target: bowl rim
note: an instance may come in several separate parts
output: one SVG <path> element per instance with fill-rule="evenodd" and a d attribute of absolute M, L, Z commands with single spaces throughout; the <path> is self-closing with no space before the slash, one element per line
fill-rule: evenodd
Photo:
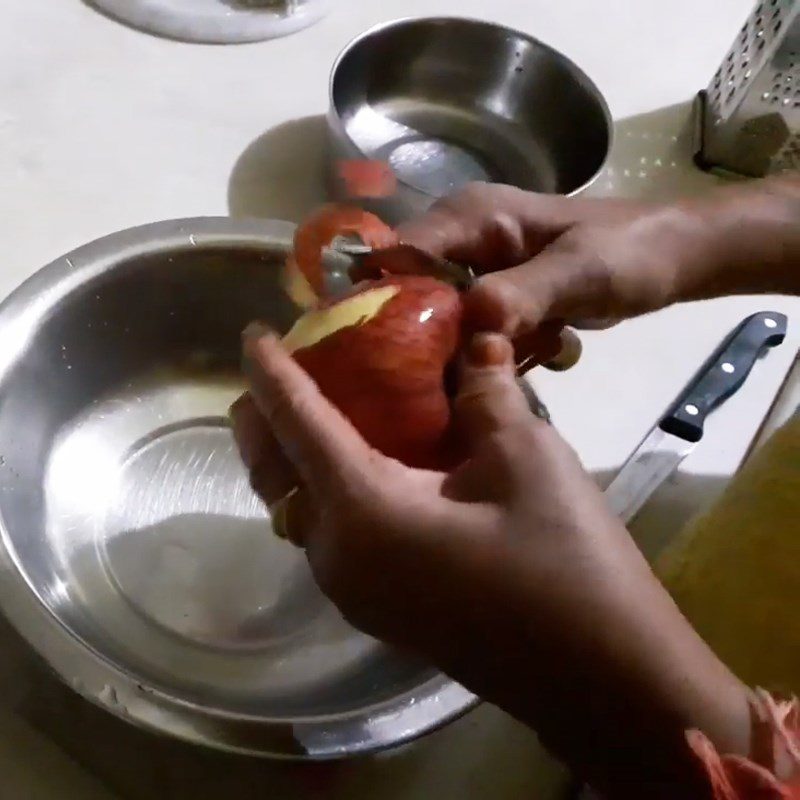
<path fill-rule="evenodd" d="M 61 680 L 86 699 L 135 726 L 203 746 L 245 755 L 307 761 L 320 761 L 376 752 L 410 742 L 462 716 L 480 703 L 478 698 L 440 672 L 413 690 L 373 706 L 338 715 L 290 718 L 275 718 L 237 713 L 202 705 L 148 684 L 102 653 L 58 618 L 29 580 L 13 546 L 0 511 L 0 610 L 20 635 Z M 197 248 L 249 247 L 273 250 L 290 248 L 295 224 L 279 220 L 233 219 L 226 217 L 196 217 L 151 223 L 113 233 L 76 248 L 37 271 L 0 303 L 0 327 L 14 344 L 0 356 L 0 391 L 12 366 L 24 355 L 27 345 L 52 307 L 75 289 L 134 257 Z"/>
<path fill-rule="evenodd" d="M 522 38 L 553 55 L 566 64 L 575 75 L 593 95 L 599 106 L 605 120 L 608 138 L 604 154 L 593 174 L 579 186 L 566 193 L 553 194 L 570 197 L 580 194 L 587 189 L 599 178 L 609 161 L 615 137 L 615 126 L 607 99 L 594 80 L 574 61 L 564 53 L 527 32 L 499 23 L 468 16 L 437 15 L 433 16 L 406 16 L 382 22 L 372 26 L 350 40 L 339 52 L 330 71 L 328 83 L 329 123 L 335 126 L 337 135 L 341 136 L 353 151 L 362 153 L 361 149 L 354 141 L 345 128 L 334 96 L 335 86 L 344 60 L 359 46 L 377 34 L 396 28 L 401 28 L 414 23 L 431 23 L 435 24 L 462 23 L 493 29 Z M 435 200 L 440 199 L 437 195 L 421 190 L 398 177 L 398 183 L 404 190 Z"/>

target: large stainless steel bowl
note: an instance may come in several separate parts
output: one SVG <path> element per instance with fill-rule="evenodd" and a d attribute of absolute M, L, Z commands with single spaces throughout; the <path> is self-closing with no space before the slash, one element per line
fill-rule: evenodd
<path fill-rule="evenodd" d="M 469 181 L 495 181 L 539 192 L 572 194 L 596 178 L 608 155 L 613 127 L 605 100 L 593 82 L 566 56 L 528 35 L 495 24 L 460 18 L 403 19 L 373 28 L 354 40 L 337 59 L 331 78 L 328 122 L 334 159 L 366 157 L 390 163 L 401 182 L 398 195 L 375 206 L 390 222 L 423 211 L 437 198 L 451 193 Z"/>
<path fill-rule="evenodd" d="M 411 739 L 461 714 L 475 702 L 471 694 L 425 666 L 405 659 L 349 627 L 315 587 L 303 555 L 271 534 L 267 513 L 252 493 L 235 452 L 225 412 L 242 388 L 238 371 L 240 330 L 257 317 L 283 330 L 296 314 L 278 285 L 278 269 L 291 243 L 291 224 L 199 219 L 156 224 L 112 235 L 60 258 L 30 279 L 0 306 L 0 603 L 5 614 L 62 678 L 81 694 L 129 721 L 194 742 L 245 753 L 323 759 L 384 748 Z"/>

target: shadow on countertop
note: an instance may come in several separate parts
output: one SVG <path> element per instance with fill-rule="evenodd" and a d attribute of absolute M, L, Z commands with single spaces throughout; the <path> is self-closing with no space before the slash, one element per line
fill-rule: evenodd
<path fill-rule="evenodd" d="M 228 204 L 230 216 L 286 219 L 298 223 L 328 198 L 327 181 L 328 142 L 325 116 L 317 115 L 292 120 L 270 129 L 253 141 L 237 159 L 228 182 Z M 683 195 L 703 192 L 719 183 L 719 179 L 704 172 L 694 165 L 692 133 L 692 101 L 687 101 L 616 121 L 613 147 L 606 165 L 596 181 L 584 192 L 588 196 L 602 197 L 610 195 L 635 199 L 666 200 Z"/>
<path fill-rule="evenodd" d="M 228 186 L 228 206 L 231 217 L 251 217 L 279 219 L 300 222 L 326 199 L 327 132 L 325 118 L 319 115 L 293 120 L 274 127 L 254 140 L 239 157 L 230 176 Z"/>

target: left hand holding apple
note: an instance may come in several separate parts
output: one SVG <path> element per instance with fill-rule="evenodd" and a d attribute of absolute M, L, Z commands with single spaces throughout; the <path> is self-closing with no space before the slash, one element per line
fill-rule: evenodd
<path fill-rule="evenodd" d="M 501 335 L 479 334 L 468 348 L 453 406 L 453 427 L 464 444 L 465 462 L 451 473 L 409 467 L 371 447 L 353 425 L 323 394 L 273 333 L 255 327 L 245 333 L 244 350 L 251 388 L 232 408 L 235 437 L 257 493 L 270 505 L 292 493 L 286 507 L 286 532 L 294 544 L 304 547 L 320 586 L 356 626 L 380 638 L 423 653 L 459 638 L 471 638 L 470 608 L 481 618 L 487 601 L 500 588 L 488 589 L 486 581 L 507 579 L 498 559 L 508 557 L 514 536 L 508 517 L 523 517 L 520 507 L 540 495 L 542 511 L 562 492 L 575 492 L 574 502 L 564 504 L 575 528 L 586 504 L 604 509 L 603 499 L 570 450 L 551 427 L 534 416 L 516 382 L 510 343 Z M 558 479 L 564 468 L 572 472 L 577 483 Z"/>
<path fill-rule="evenodd" d="M 544 742 L 602 790 L 664 782 L 685 787 L 696 771 L 682 736 L 686 728 L 701 728 L 727 753 L 746 749 L 747 705 L 744 689 L 706 647 L 678 611 L 576 457 L 554 429 L 531 414 L 515 379 L 511 343 L 497 334 L 481 334 L 469 345 L 454 403 L 454 421 L 467 447 L 468 459 L 449 473 L 411 468 L 374 450 L 323 394 L 272 333 L 251 331 L 243 342 L 251 389 L 232 409 L 235 436 L 256 490 L 269 504 L 295 490 L 285 510 L 290 540 L 304 548 L 317 582 L 350 622 L 369 634 L 419 654 L 475 692 L 535 727 Z"/>

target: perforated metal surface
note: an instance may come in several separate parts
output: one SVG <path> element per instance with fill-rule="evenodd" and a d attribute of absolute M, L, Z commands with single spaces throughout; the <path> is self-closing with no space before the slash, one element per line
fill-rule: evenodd
<path fill-rule="evenodd" d="M 786 67 L 771 70 L 767 77 L 767 81 L 772 84 L 771 88 L 763 93 L 760 97 L 763 104 L 769 106 L 778 106 L 800 108 L 800 64 L 794 61 L 796 54 L 793 52 L 789 54 L 791 58 Z"/>
<path fill-rule="evenodd" d="M 744 24 L 703 95 L 702 122 L 702 139 L 699 150 L 700 161 L 706 166 L 753 176 L 757 176 L 797 166 L 795 133 L 800 129 L 800 0 L 761 0 Z"/>
<path fill-rule="evenodd" d="M 778 172 L 793 170 L 800 170 L 800 133 L 796 133 L 789 138 L 774 157 L 773 171 Z"/>

